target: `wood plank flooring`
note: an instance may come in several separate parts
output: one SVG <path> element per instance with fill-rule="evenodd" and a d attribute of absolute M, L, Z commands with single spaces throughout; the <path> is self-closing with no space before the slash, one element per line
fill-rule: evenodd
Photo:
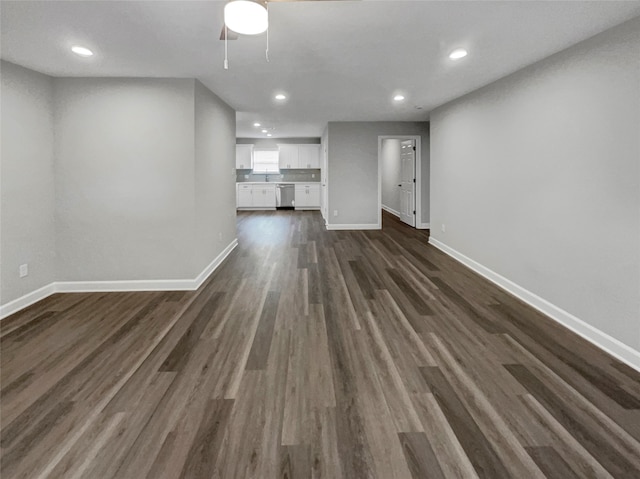
<path fill-rule="evenodd" d="M 55 295 L 1 322 L 1 468 L 3 478 L 285 478 L 289 479 L 348 478 L 640 478 L 640 375 L 491 284 L 427 244 L 428 233 L 409 228 L 386 213 L 382 231 L 326 231 L 318 212 L 242 212 L 238 218 L 239 246 L 197 292 L 100 293 Z"/>

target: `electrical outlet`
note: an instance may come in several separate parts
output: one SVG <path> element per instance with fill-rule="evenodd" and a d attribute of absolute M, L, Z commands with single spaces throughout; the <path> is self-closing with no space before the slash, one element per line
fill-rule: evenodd
<path fill-rule="evenodd" d="M 249 175 L 244 175 L 244 179 L 249 179 Z"/>
<path fill-rule="evenodd" d="M 222 234 L 223 233 L 219 232 L 218 237 L 219 237 L 219 241 L 222 241 Z"/>
<path fill-rule="evenodd" d="M 19 276 L 22 278 L 28 276 L 28 264 L 23 264 L 19 266 Z"/>
<path fill-rule="evenodd" d="M 311 177 L 314 178 L 315 178 L 315 174 L 312 174 Z"/>
<path fill-rule="evenodd" d="M 335 217 L 339 216 L 338 215 L 338 210 L 334 210 L 333 215 Z"/>
<path fill-rule="evenodd" d="M 444 222 L 442 225 L 441 223 L 441 231 L 444 233 L 446 229 Z"/>

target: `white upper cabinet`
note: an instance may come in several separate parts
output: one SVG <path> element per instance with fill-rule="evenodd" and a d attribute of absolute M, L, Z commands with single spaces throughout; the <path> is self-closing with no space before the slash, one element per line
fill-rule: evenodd
<path fill-rule="evenodd" d="M 309 145 L 298 145 L 299 151 L 299 168 L 312 169 L 320 169 L 320 159 L 321 145 L 317 144 L 311 144 Z"/>
<path fill-rule="evenodd" d="M 253 149 L 254 145 L 250 144 L 237 144 L 236 147 L 236 169 L 253 169 Z"/>
<path fill-rule="evenodd" d="M 278 145 L 279 153 L 279 169 L 295 169 L 299 168 L 299 150 L 298 145 L 285 144 Z"/>
<path fill-rule="evenodd" d="M 317 144 L 303 144 L 299 145 L 291 144 L 278 144 L 279 152 L 279 169 L 320 169 L 321 145 Z"/>

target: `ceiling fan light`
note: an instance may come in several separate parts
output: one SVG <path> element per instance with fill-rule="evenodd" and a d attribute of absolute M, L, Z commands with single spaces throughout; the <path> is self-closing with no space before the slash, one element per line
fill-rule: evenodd
<path fill-rule="evenodd" d="M 268 28 L 268 18 L 267 9 L 262 5 L 250 0 L 233 0 L 226 4 L 224 8 L 224 21 L 226 26 L 233 31 L 240 34 L 249 35 L 253 35 L 263 33 Z"/>
<path fill-rule="evenodd" d="M 459 48 L 449 53 L 449 58 L 452 60 L 457 60 L 467 56 L 468 52 L 464 49 L 463 48 Z"/>
<path fill-rule="evenodd" d="M 94 55 L 94 53 L 89 49 L 85 47 L 76 45 L 71 48 L 72 52 L 80 56 L 85 57 L 89 57 Z"/>

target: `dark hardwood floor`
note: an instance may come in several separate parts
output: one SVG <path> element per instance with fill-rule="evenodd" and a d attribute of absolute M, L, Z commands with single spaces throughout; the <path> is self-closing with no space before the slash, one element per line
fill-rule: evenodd
<path fill-rule="evenodd" d="M 575 478 L 640 478 L 640 375 L 496 287 L 427 244 L 428 233 L 411 229 L 385 213 L 383 231 L 325 231 L 319 212 L 256 212 L 239 214 L 239 247 L 197 292 L 100 293 L 55 295 L 1 322 L 2 478 L 289 478 Z"/>

